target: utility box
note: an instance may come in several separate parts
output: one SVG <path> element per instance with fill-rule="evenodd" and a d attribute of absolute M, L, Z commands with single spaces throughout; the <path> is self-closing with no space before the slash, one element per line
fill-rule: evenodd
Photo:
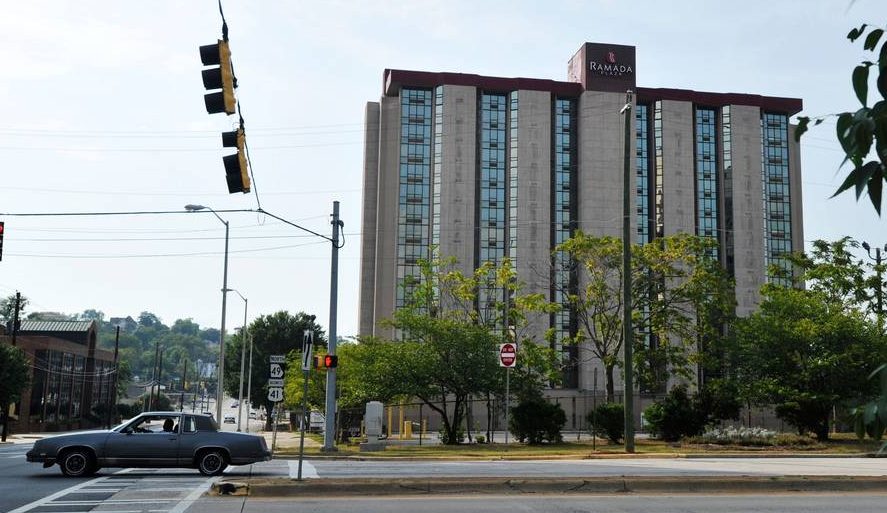
<path fill-rule="evenodd" d="M 382 422 L 384 409 L 384 405 L 380 402 L 376 401 L 371 401 L 366 404 L 365 417 L 365 426 L 367 441 L 359 445 L 362 452 L 367 451 L 382 451 L 385 447 L 384 443 L 379 442 L 379 438 L 382 434 Z"/>

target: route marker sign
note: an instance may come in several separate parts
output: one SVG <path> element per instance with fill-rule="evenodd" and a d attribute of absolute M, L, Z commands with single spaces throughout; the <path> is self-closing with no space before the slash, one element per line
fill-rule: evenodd
<path fill-rule="evenodd" d="M 283 383 L 285 359 L 285 355 L 270 355 L 269 360 L 270 364 L 269 369 L 268 392 L 268 400 L 272 402 L 278 402 L 282 401 L 284 396 L 283 391 Z"/>

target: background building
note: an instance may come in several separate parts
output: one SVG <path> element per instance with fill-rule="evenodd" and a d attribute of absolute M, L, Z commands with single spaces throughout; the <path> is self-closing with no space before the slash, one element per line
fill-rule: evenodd
<path fill-rule="evenodd" d="M 23 350 L 31 363 L 30 387 L 24 391 L 21 401 L 13 407 L 10 425 L 10 432 L 21 433 L 48 431 L 65 431 L 100 426 L 106 422 L 106 413 L 109 407 L 116 404 L 113 391 L 115 385 L 116 365 L 113 352 L 97 348 L 97 326 L 95 321 L 22 321 L 16 333 L 16 346 Z M 10 333 L 0 337 L 0 343 L 12 343 L 12 338 Z"/>
<path fill-rule="evenodd" d="M 746 315 L 755 309 L 770 264 L 788 266 L 782 255 L 803 248 L 800 157 L 789 118 L 801 110 L 802 100 L 753 95 L 635 87 L 635 47 L 586 42 L 568 62 L 568 82 L 385 69 L 382 99 L 366 106 L 364 189 L 359 323 L 361 335 L 393 335 L 379 324 L 405 302 L 404 278 L 418 274 L 417 260 L 427 258 L 435 245 L 443 256 L 455 256 L 466 273 L 483 263 L 510 257 L 527 292 L 544 292 L 554 301 L 560 300 L 550 280 L 571 280 L 570 275 L 550 275 L 552 249 L 579 228 L 589 234 L 621 237 L 623 164 L 624 160 L 622 109 L 628 88 L 634 91 L 632 170 L 633 235 L 639 244 L 682 231 L 718 239 L 718 258 L 736 280 L 737 314 Z M 576 325 L 566 312 L 536 320 L 537 341 L 549 326 L 566 336 Z M 568 388 L 591 389 L 593 363 L 588 363 L 566 381 Z"/>

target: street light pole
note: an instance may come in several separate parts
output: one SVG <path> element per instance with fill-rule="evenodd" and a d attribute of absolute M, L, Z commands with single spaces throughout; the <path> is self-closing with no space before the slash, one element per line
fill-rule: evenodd
<path fill-rule="evenodd" d="M 242 336 L 241 359 L 239 379 L 238 409 L 237 420 L 237 432 L 241 431 L 242 408 L 243 400 L 244 372 L 246 351 L 247 325 L 247 319 L 248 299 L 243 296 L 240 292 L 234 289 L 229 289 L 236 293 L 245 302 L 244 311 L 244 320 L 241 334 Z"/>
<path fill-rule="evenodd" d="M 222 309 L 218 364 L 216 400 L 216 418 L 217 422 L 221 422 L 222 418 L 223 387 L 225 348 L 226 297 L 227 297 L 228 256 L 229 236 L 229 223 L 220 217 L 212 208 L 201 205 L 188 204 L 184 207 L 188 211 L 210 210 L 225 227 L 225 245 L 222 296 Z"/>
<path fill-rule="evenodd" d="M 877 287 L 875 288 L 876 302 L 876 312 L 879 332 L 883 334 L 883 285 L 882 274 L 883 270 L 881 265 L 882 261 L 882 248 L 878 247 L 875 248 L 875 255 L 873 258 L 871 252 L 871 247 L 867 242 L 863 242 L 862 247 L 866 250 L 869 257 L 871 259 L 875 262 L 875 271 L 877 279 Z M 887 245 L 886 243 L 883 250 L 887 251 Z"/>
<path fill-rule="evenodd" d="M 249 412 L 252 410 L 251 405 L 251 379 L 253 347 L 253 337 L 251 333 L 249 336 L 250 345 L 249 356 L 249 369 L 248 373 L 247 394 L 247 404 L 249 405 L 248 414 L 248 418 L 246 426 L 246 432 L 249 433 Z"/>
<path fill-rule="evenodd" d="M 633 396 L 633 341 L 631 291 L 631 251 L 630 228 L 630 159 L 631 149 L 630 119 L 632 108 L 632 91 L 628 90 L 626 94 L 626 102 L 620 113 L 624 115 L 624 176 L 623 199 L 623 323 L 624 369 L 624 424 L 625 452 L 634 453 Z"/>

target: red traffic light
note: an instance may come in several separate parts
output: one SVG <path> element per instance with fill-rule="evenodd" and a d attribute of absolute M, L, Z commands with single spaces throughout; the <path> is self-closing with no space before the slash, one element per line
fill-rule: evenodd
<path fill-rule="evenodd" d="M 328 354 L 324 356 L 324 367 L 329 368 L 336 368 L 337 366 L 338 360 L 337 355 L 332 355 Z"/>

